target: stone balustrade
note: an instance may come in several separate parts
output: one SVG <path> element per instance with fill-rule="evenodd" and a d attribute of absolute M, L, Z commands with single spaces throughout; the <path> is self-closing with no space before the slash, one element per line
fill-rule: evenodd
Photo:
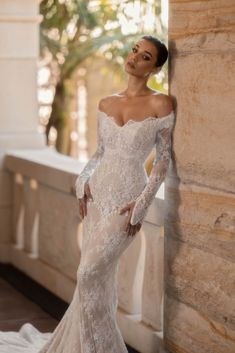
<path fill-rule="evenodd" d="M 62 155 L 49 148 L 29 150 L 12 150 L 7 153 L 4 161 L 4 165 L 11 178 L 12 200 L 12 235 L 9 243 L 4 244 L 4 257 L 0 250 L 1 261 L 9 262 L 61 298 L 69 303 L 71 301 L 76 282 L 76 274 L 80 259 L 82 239 L 82 224 L 79 214 L 78 203 L 76 199 L 74 185 L 76 177 L 83 168 L 83 164 L 74 159 Z M 163 226 L 163 204 L 162 193 L 163 189 L 161 187 L 154 202 L 151 206 L 141 230 L 135 239 L 122 255 L 119 263 L 118 282 L 118 293 L 119 303 L 117 319 L 125 341 L 140 352 L 147 353 L 157 353 L 162 341 L 163 315 L 162 305 L 163 301 L 163 251 L 164 247 Z"/>

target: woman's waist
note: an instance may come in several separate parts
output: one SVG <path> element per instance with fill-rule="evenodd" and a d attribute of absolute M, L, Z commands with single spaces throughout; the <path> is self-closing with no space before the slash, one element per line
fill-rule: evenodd
<path fill-rule="evenodd" d="M 144 165 L 135 161 L 116 158 L 108 159 L 106 155 L 106 158 L 103 157 L 91 176 L 90 181 L 92 181 L 94 186 L 101 188 L 107 186 L 112 189 L 119 190 L 124 189 L 127 191 L 134 188 L 141 191 L 148 181 L 148 177 Z"/>
<path fill-rule="evenodd" d="M 117 155 L 109 154 L 107 154 L 102 157 L 96 169 L 100 171 L 102 173 L 109 174 L 114 175 L 112 174 L 118 175 L 122 174 L 125 178 L 127 177 L 131 178 L 137 175 L 141 178 L 146 179 L 147 175 L 145 167 L 143 163 L 137 158 L 126 157 Z"/>
<path fill-rule="evenodd" d="M 122 161 L 128 161 L 128 163 L 134 164 L 138 164 L 141 166 L 145 165 L 144 164 L 144 160 L 143 160 L 137 150 L 131 153 L 130 152 L 128 153 L 125 151 L 120 150 L 122 149 L 106 149 L 103 154 L 102 159 L 106 160 L 117 161 L 115 160 Z"/>
<path fill-rule="evenodd" d="M 99 203 L 103 203 L 109 207 L 109 205 L 115 205 L 115 207 L 123 205 L 128 202 L 137 198 L 143 190 L 146 185 L 147 181 L 147 177 L 142 168 L 142 173 L 136 172 L 131 172 L 126 169 L 124 170 L 120 167 L 118 171 L 110 166 L 110 170 L 104 170 L 103 165 L 99 165 L 95 170 L 91 176 L 89 182 L 90 188 L 93 198 L 93 200 Z"/>

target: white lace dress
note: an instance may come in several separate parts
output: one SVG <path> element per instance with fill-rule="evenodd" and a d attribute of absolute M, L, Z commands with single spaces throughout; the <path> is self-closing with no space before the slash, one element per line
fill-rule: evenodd
<path fill-rule="evenodd" d="M 122 126 L 118 125 L 114 118 L 99 110 L 97 110 L 97 149 L 76 180 L 76 193 L 78 199 L 84 195 L 84 184 L 88 181 L 93 199 L 87 202 L 87 215 L 83 220 L 83 236 L 81 260 L 77 272 L 77 283 L 71 303 L 55 330 L 50 333 L 42 333 L 29 323 L 24 324 L 18 332 L 0 332 L 0 353 L 128 353 L 116 320 L 117 302 L 117 280 L 118 262 L 121 254 L 138 235 L 128 237 L 124 229 L 127 213 L 119 215 L 119 209 L 136 200 L 131 219 L 131 224 L 142 223 L 149 207 L 166 175 L 171 156 L 171 138 L 175 115 L 173 111 L 161 118 L 149 117 L 141 121 L 130 120 Z M 144 162 L 155 145 L 157 153 L 149 179 L 144 166 Z"/>

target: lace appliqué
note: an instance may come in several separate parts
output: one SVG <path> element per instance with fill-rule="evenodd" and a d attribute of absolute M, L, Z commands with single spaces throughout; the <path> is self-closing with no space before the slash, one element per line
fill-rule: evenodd
<path fill-rule="evenodd" d="M 172 147 L 171 138 L 174 121 L 175 116 L 173 110 L 169 115 L 160 119 L 160 124 L 157 130 L 156 139 L 156 151 L 157 155 L 153 163 L 152 169 L 150 175 L 149 180 L 146 186 L 142 192 L 138 197 L 132 212 L 130 223 L 133 225 L 137 224 L 138 222 L 142 223 L 147 213 L 148 209 L 154 198 L 157 192 L 167 173 L 169 164 L 171 156 L 171 145 Z"/>
<path fill-rule="evenodd" d="M 85 166 L 82 171 L 77 178 L 75 182 L 75 186 L 76 194 L 77 199 L 82 198 L 84 195 L 84 190 L 86 182 L 88 182 L 92 174 L 99 163 L 103 155 L 104 151 L 104 145 L 101 131 L 100 130 L 100 122 L 101 121 L 97 120 L 97 148 L 95 152 Z"/>

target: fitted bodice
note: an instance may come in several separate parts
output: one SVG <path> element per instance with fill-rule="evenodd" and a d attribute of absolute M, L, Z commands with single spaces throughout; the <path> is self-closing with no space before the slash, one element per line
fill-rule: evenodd
<path fill-rule="evenodd" d="M 123 126 L 116 125 L 115 118 L 106 114 L 105 112 L 98 110 L 97 117 L 100 120 L 99 125 L 99 133 L 102 137 L 104 145 L 104 156 L 115 155 L 117 158 L 129 160 L 129 163 L 143 164 L 154 146 L 156 139 L 156 132 L 160 119 L 153 117 L 148 117 L 143 120 L 139 121 L 132 119 L 128 120 Z"/>
<path fill-rule="evenodd" d="M 109 214 L 116 209 L 124 206 L 129 202 L 135 201 L 148 183 L 148 177 L 144 165 L 146 159 L 157 142 L 158 137 L 157 133 L 158 129 L 164 127 L 169 119 L 170 114 L 162 118 L 148 117 L 143 120 L 139 121 L 132 119 L 128 120 L 123 126 L 119 126 L 116 122 L 114 117 L 107 115 L 105 112 L 98 110 L 97 115 L 98 122 L 97 127 L 97 136 L 99 141 L 99 145 L 98 149 L 100 157 L 90 178 L 89 183 L 94 202 L 97 203 L 103 214 Z"/>
<path fill-rule="evenodd" d="M 80 174 L 76 181 L 76 193 L 78 198 L 83 198 L 85 183 L 89 181 L 90 190 L 94 201 L 104 217 L 126 205 L 128 203 L 135 201 L 135 206 L 131 218 L 131 224 L 135 224 L 143 219 L 149 206 L 166 175 L 171 155 L 171 132 L 173 127 L 174 117 L 174 111 L 172 111 L 164 117 L 157 118 L 149 116 L 139 122 L 131 117 L 124 125 L 119 126 L 114 117 L 110 116 L 103 111 L 97 110 L 97 149 Z M 153 148 L 155 144 L 157 155 L 153 163 L 153 167 L 148 178 L 144 165 L 146 159 Z"/>

